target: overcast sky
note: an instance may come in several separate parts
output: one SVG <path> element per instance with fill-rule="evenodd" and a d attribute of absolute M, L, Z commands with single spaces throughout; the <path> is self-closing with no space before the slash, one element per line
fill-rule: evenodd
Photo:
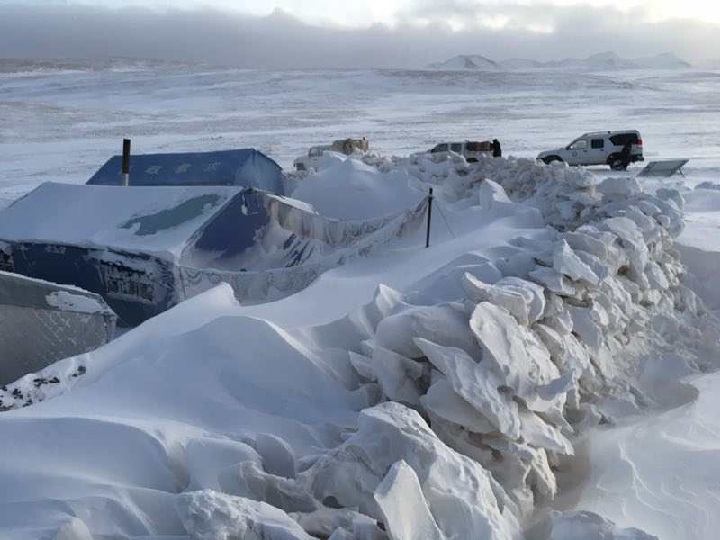
<path fill-rule="evenodd" d="M 705 0 L 431 0 L 275 0 L 0 0 L 0 57 L 90 58 L 129 57 L 199 61 L 248 67 L 419 67 L 460 54 L 481 54 L 496 59 L 520 57 L 544 60 L 583 56 L 611 50 L 626 58 L 670 52 L 694 62 L 720 58 L 720 2 Z"/>

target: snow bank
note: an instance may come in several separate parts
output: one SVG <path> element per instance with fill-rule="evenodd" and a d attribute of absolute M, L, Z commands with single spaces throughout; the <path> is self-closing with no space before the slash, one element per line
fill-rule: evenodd
<path fill-rule="evenodd" d="M 683 374 L 712 368 L 706 352 L 717 345 L 717 323 L 686 285 L 673 239 L 682 229 L 682 197 L 668 189 L 645 195 L 633 182 L 600 181 L 585 171 L 538 165 L 525 160 L 437 161 L 419 158 L 393 164 L 426 185 L 437 185 L 438 203 L 466 219 L 467 234 L 486 235 L 478 215 L 501 220 L 512 214 L 540 217 L 550 227 L 531 239 L 521 237 L 495 251 L 492 260 L 471 251 L 461 258 L 439 245 L 432 268 L 409 295 L 380 285 L 372 302 L 336 322 L 292 331 L 238 313 L 226 286 L 181 305 L 85 359 L 88 372 L 69 383 L 71 359 L 55 367 L 67 391 L 50 400 L 0 416 L 6 459 L 0 482 L 23 486 L 23 492 L 0 494 L 0 517 L 12 510 L 56 525 L 70 522 L 70 512 L 53 511 L 47 500 L 71 501 L 83 523 L 92 535 L 239 537 L 360 539 L 465 538 L 520 538 L 537 508 L 551 503 L 577 435 L 648 407 L 662 397 L 648 390 L 638 373 L 650 373 L 663 357 Z M 647 537 L 640 530 L 624 530 L 592 514 L 554 515 L 539 539 Z M 62 455 L 49 460 L 38 448 L 37 434 L 51 430 Z M 88 437 L 110 441 L 91 457 L 92 484 L 87 481 Z M 375 178 L 388 163 L 373 170 L 341 164 Z M 21 481 L 18 471 L 35 470 L 35 482 Z M 634 526 L 610 514 L 620 527 Z"/>
<path fill-rule="evenodd" d="M 303 177 L 292 194 L 293 197 L 310 204 L 323 216 L 344 220 L 361 220 L 393 214 L 415 206 L 427 193 L 411 175 L 401 169 L 395 169 L 390 172 L 382 172 L 353 158 L 338 160 L 321 169 L 318 173 Z"/>

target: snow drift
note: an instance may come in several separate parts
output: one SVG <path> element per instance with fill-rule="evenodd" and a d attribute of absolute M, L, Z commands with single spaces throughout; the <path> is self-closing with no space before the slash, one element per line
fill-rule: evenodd
<path fill-rule="evenodd" d="M 686 373 L 714 369 L 706 353 L 718 345 L 718 323 L 683 282 L 684 270 L 672 240 L 682 231 L 682 198 L 672 189 L 645 194 L 633 180 L 612 178 L 601 182 L 588 172 L 518 160 L 490 159 L 471 165 L 452 157 L 438 162 L 422 157 L 380 165 L 402 169 L 426 186 L 436 185 L 439 202 L 461 235 L 449 245 L 477 245 L 490 228 L 480 215 L 500 221 L 517 214 L 534 226 L 532 237 L 520 236 L 484 256 L 471 250 L 458 256 L 443 245 L 436 249 L 438 259 L 421 280 L 398 291 L 379 284 L 373 300 L 337 321 L 312 327 L 287 328 L 246 315 L 236 304 L 229 286 L 221 286 L 180 305 L 94 353 L 62 361 L 44 371 L 63 381 L 32 405 L 0 416 L 4 460 L 0 478 L 9 489 L 0 496 L 0 524 L 14 533 L 27 516 L 33 516 L 34 529 L 26 529 L 25 538 L 73 526 L 99 536 L 141 536 L 369 539 L 520 538 L 534 522 L 536 509 L 552 503 L 578 435 L 652 406 L 661 398 L 647 389 L 639 375 L 663 359 Z M 526 532 L 542 539 L 649 537 L 590 513 L 552 513 L 542 525 Z M 36 438 L 51 430 L 56 456 L 49 460 Z M 86 373 L 74 378 L 78 364 Z"/>

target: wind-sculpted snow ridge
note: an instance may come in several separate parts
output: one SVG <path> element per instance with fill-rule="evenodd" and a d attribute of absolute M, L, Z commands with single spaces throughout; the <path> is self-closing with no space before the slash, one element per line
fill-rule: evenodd
<path fill-rule="evenodd" d="M 518 237 L 493 260 L 471 253 L 450 261 L 402 293 L 380 284 L 372 302 L 336 322 L 292 331 L 236 313 L 227 285 L 206 294 L 218 304 L 203 311 L 204 294 L 149 322 L 84 361 L 88 372 L 62 388 L 70 389 L 55 399 L 1 416 L 7 445 L 16 445 L 7 469 L 32 463 L 32 444 L 20 444 L 32 434 L 64 420 L 61 463 L 44 468 L 37 485 L 58 485 L 76 466 L 76 451 L 91 463 L 93 484 L 72 505 L 94 511 L 75 513 L 92 534 L 124 536 L 170 535 L 205 539 L 233 538 L 362 540 L 491 539 L 652 538 L 637 530 L 622 529 L 592 513 L 551 513 L 541 525 L 526 531 L 537 508 L 551 502 L 559 490 L 557 477 L 574 451 L 573 439 L 585 430 L 652 406 L 654 396 L 644 393 L 636 378 L 643 364 L 669 355 L 692 370 L 710 370 L 704 353 L 718 341 L 718 324 L 681 280 L 684 272 L 672 240 L 682 228 L 682 199 L 674 190 L 645 195 L 631 179 L 599 181 L 589 173 L 517 160 L 489 160 L 469 165 L 455 158 L 437 162 L 422 158 L 394 164 L 438 188 L 439 204 L 489 213 L 534 205 L 549 225 L 532 238 Z M 62 496 L 33 488 L 11 503 L 40 515 L 42 498 Z M 91 456 L 76 446 L 82 429 L 105 442 Z M 55 372 L 70 373 L 72 359 L 57 364 Z M 138 462 L 126 471 L 120 449 Z M 9 507 L 2 498 L 0 518 Z"/>

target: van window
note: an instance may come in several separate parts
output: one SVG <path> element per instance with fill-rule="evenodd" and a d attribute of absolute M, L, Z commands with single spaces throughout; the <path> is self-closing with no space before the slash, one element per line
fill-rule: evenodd
<path fill-rule="evenodd" d="M 588 144 L 587 140 L 583 139 L 574 142 L 570 145 L 569 149 L 572 150 L 586 150 L 588 146 Z"/>
<path fill-rule="evenodd" d="M 446 143 L 442 143 L 437 145 L 436 146 L 432 151 L 433 152 L 444 152 L 448 150 L 448 144 Z"/>
<path fill-rule="evenodd" d="M 450 147 L 453 152 L 460 153 L 462 152 L 462 144 L 460 143 L 452 143 L 450 146 Z"/>
<path fill-rule="evenodd" d="M 604 139 L 592 139 L 591 142 L 591 148 L 594 149 L 603 149 L 604 147 Z"/>
<path fill-rule="evenodd" d="M 633 144 L 637 144 L 638 140 L 637 134 L 633 133 L 622 133 L 610 137 L 610 141 L 616 146 L 624 146 L 627 142 L 631 141 Z"/>

